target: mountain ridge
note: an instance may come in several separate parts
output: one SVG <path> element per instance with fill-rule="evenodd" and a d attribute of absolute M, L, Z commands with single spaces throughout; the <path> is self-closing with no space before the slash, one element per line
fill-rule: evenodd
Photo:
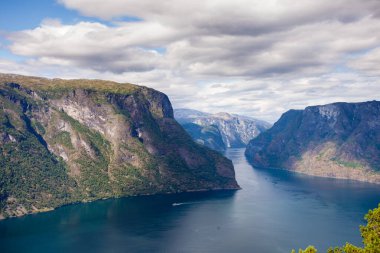
<path fill-rule="evenodd" d="M 271 125 L 264 121 L 249 117 L 236 114 L 231 114 L 224 112 L 215 113 L 215 114 L 203 112 L 191 109 L 174 109 L 174 117 L 197 142 L 219 151 L 223 151 L 228 147 L 237 148 L 245 147 L 249 140 L 255 137 L 261 132 L 266 130 Z M 194 131 L 194 124 L 199 126 L 198 127 L 197 131 Z M 210 133 L 210 132 L 212 132 L 212 137 Z"/>
<path fill-rule="evenodd" d="M 247 159 L 255 166 L 283 168 L 317 176 L 340 178 L 380 183 L 380 101 L 369 101 L 358 103 L 351 103 L 339 102 L 325 105 L 311 106 L 307 107 L 303 110 L 290 110 L 283 114 L 279 120 L 269 130 L 250 141 L 246 150 Z"/>
<path fill-rule="evenodd" d="M 76 79 L 72 80 L 39 78 L 8 74 L 0 74 L 0 162 L 2 169 L 0 173 L 0 218 L 8 217 L 49 210 L 66 204 L 113 197 L 206 190 L 229 189 L 239 189 L 234 174 L 232 162 L 218 153 L 193 142 L 191 138 L 175 120 L 170 101 L 166 95 L 147 87 L 99 80 Z"/>

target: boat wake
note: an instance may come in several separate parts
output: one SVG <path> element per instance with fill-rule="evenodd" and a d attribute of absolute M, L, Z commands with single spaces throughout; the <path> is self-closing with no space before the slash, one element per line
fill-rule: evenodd
<path fill-rule="evenodd" d="M 175 203 L 177 202 L 173 203 L 172 202 L 172 206 L 176 206 L 187 205 L 201 203 L 199 202 L 183 202 Z"/>

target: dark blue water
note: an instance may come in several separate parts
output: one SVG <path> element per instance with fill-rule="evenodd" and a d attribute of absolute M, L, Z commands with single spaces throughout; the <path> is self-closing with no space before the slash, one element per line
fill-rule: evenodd
<path fill-rule="evenodd" d="M 380 186 L 350 181 L 318 178 L 276 170 L 257 170 L 248 165 L 241 149 L 230 149 L 226 154 L 234 163 L 238 181 L 243 189 L 235 192 L 228 191 L 128 198 L 100 201 L 63 207 L 51 212 L 10 219 L 0 222 L 0 252 L 136 252 L 240 252 L 266 253 L 289 252 L 292 248 L 305 247 L 310 244 L 317 246 L 322 253 L 331 245 L 343 245 L 347 241 L 360 245 L 361 241 L 358 226 L 364 224 L 363 215 L 371 208 L 375 208 L 380 201 Z"/>

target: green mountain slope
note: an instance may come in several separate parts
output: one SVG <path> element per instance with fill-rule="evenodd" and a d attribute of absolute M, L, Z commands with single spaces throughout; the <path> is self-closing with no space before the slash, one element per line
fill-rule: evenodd
<path fill-rule="evenodd" d="M 104 198 L 134 195 L 218 189 L 238 189 L 231 161 L 225 158 L 218 153 L 193 142 L 191 138 L 173 118 L 173 110 L 166 95 L 155 90 L 130 84 L 125 84 L 96 80 L 72 80 L 50 79 L 1 74 L 0 81 L 0 217 L 17 216 L 29 213 L 48 210 L 69 203 L 94 200 Z"/>

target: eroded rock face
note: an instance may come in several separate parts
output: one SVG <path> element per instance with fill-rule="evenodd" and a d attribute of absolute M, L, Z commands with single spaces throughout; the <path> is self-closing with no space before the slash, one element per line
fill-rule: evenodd
<path fill-rule="evenodd" d="M 4 165 L 1 172 L 0 213 L 2 217 L 17 216 L 29 213 L 48 210 L 64 204 L 81 201 L 88 201 L 103 198 L 133 195 L 219 189 L 237 189 L 232 162 L 215 152 L 193 142 L 180 125 L 174 120 L 172 107 L 166 95 L 152 89 L 129 84 L 123 84 L 94 80 L 76 80 L 66 81 L 57 79 L 53 80 L 12 75 L 0 75 L 0 143 L 0 163 Z"/>
<path fill-rule="evenodd" d="M 193 123 L 183 123 L 182 126 L 186 131 L 193 139 L 195 141 L 200 144 L 208 147 L 212 149 L 220 152 L 224 152 L 226 150 L 226 146 L 223 140 L 222 134 L 218 128 L 217 126 L 213 125 L 207 126 L 203 126 Z"/>
<path fill-rule="evenodd" d="M 273 127 L 250 142 L 246 150 L 246 156 L 254 166 L 283 168 L 313 175 L 328 177 L 352 179 L 380 183 L 380 102 L 375 101 L 360 103 L 337 103 L 319 106 L 308 107 L 304 110 L 291 110 L 283 114 Z"/>
<path fill-rule="evenodd" d="M 186 109 L 175 109 L 175 117 L 178 121 L 193 138 L 196 141 L 215 150 L 222 151 L 228 148 L 238 148 L 245 147 L 251 139 L 255 137 L 270 127 L 269 123 L 249 117 L 233 114 L 224 113 L 224 112 L 213 114 L 205 113 L 194 110 Z"/>

